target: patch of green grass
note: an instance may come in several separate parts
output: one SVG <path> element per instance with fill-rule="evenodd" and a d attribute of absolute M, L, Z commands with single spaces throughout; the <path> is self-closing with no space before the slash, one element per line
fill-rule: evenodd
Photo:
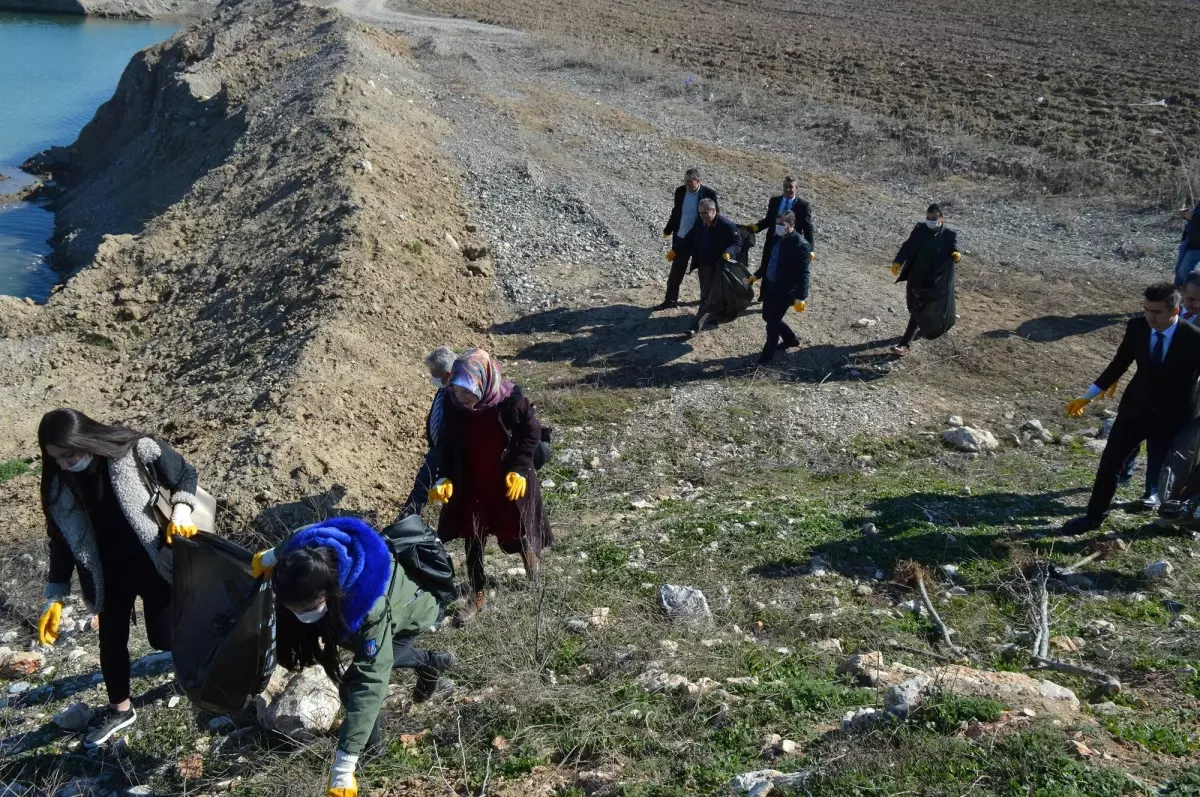
<path fill-rule="evenodd" d="M 985 698 L 959 696 L 948 692 L 941 692 L 922 704 L 916 720 L 929 723 L 940 732 L 950 734 L 958 731 L 961 723 L 977 720 L 981 722 L 993 722 L 1000 718 L 1004 705 L 998 701 Z"/>
<path fill-rule="evenodd" d="M 1170 726 L 1148 719 L 1123 716 L 1111 716 L 1101 718 L 1101 723 L 1115 738 L 1128 742 L 1136 742 L 1152 752 L 1166 753 L 1178 756 L 1187 756 L 1197 749 L 1197 744 L 1192 735 L 1179 728 Z"/>
<path fill-rule="evenodd" d="M 31 468 L 25 461 L 16 459 L 0 462 L 0 484 L 30 472 Z"/>
<path fill-rule="evenodd" d="M 413 254 L 419 257 L 423 254 L 424 247 L 422 241 L 414 239 L 410 244 L 409 247 Z"/>
<path fill-rule="evenodd" d="M 81 339 L 83 343 L 103 349 L 115 352 L 118 348 L 117 342 L 102 334 L 92 331 L 90 331 L 82 335 Z"/>

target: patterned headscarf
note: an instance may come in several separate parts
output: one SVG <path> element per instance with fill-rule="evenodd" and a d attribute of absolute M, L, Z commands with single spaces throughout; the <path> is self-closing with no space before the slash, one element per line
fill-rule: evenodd
<path fill-rule="evenodd" d="M 480 410 L 496 407 L 510 396 L 514 387 L 514 383 L 504 380 L 499 366 L 485 350 L 472 348 L 468 350 L 455 361 L 449 384 L 453 386 L 457 385 L 473 393 L 480 400 L 473 409 Z"/>

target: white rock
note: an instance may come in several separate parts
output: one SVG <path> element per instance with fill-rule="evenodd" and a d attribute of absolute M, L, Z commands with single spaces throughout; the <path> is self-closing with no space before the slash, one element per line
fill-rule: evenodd
<path fill-rule="evenodd" d="M 962 452 L 981 452 L 997 450 L 1000 446 L 999 442 L 990 431 L 963 426 L 949 429 L 943 433 L 943 440 Z"/>
<path fill-rule="evenodd" d="M 841 721 L 841 731 L 845 733 L 859 730 L 872 724 L 882 718 L 882 714 L 874 708 L 868 707 L 863 707 L 855 710 L 846 712 Z"/>
<path fill-rule="evenodd" d="M 9 644 L 16 641 L 19 635 L 18 631 L 14 630 L 9 630 L 0 637 L 0 643 Z"/>
<path fill-rule="evenodd" d="M 816 649 L 826 653 L 831 653 L 842 654 L 842 647 L 840 639 L 834 638 L 817 641 L 814 646 Z"/>
<path fill-rule="evenodd" d="M 1093 636 L 1112 636 L 1116 634 L 1116 626 L 1110 621 L 1099 619 L 1094 619 L 1087 622 L 1083 627 L 1084 633 Z"/>
<path fill-rule="evenodd" d="M 181 698 L 177 695 L 173 695 L 168 699 L 167 706 L 169 708 L 174 708 L 178 706 L 181 702 Z"/>
<path fill-rule="evenodd" d="M 1172 574 L 1174 570 L 1174 566 L 1167 560 L 1158 560 L 1146 566 L 1144 570 L 1144 576 L 1150 580 L 1160 580 L 1169 578 Z"/>
<path fill-rule="evenodd" d="M 964 422 L 961 416 L 953 415 L 948 418 L 947 424 L 951 427 L 955 427 L 955 428 L 964 426 Z"/>
<path fill-rule="evenodd" d="M 861 318 L 851 323 L 851 327 L 857 329 L 866 329 L 873 328 L 878 323 L 875 319 L 869 318 Z"/>
<path fill-rule="evenodd" d="M 941 566 L 941 570 L 947 577 L 952 579 L 956 577 L 958 572 L 957 566 L 952 564 L 946 564 Z"/>
<path fill-rule="evenodd" d="M 258 705 L 258 722 L 265 728 L 279 732 L 299 741 L 312 741 L 325 735 L 331 727 L 342 705 L 337 688 L 320 666 L 310 667 L 291 677 L 279 697 L 265 705 Z"/>
<path fill-rule="evenodd" d="M 861 527 L 861 533 L 865 536 L 870 537 L 877 536 L 879 533 L 874 523 L 868 522 Z"/>
<path fill-rule="evenodd" d="M 704 593 L 697 588 L 667 584 L 661 587 L 659 591 L 659 606 L 671 619 L 695 625 L 709 625 L 712 620 L 712 614 Z"/>

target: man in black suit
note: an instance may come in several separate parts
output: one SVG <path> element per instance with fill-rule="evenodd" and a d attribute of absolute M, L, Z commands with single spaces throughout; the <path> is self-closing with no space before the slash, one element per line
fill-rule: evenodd
<path fill-rule="evenodd" d="M 693 335 L 702 330 L 709 315 L 707 305 L 710 288 L 721 267 L 720 261 L 735 261 L 740 251 L 741 239 L 737 226 L 727 218 L 719 214 L 715 199 L 701 199 L 698 205 L 699 222 L 692 227 L 683 243 L 686 251 L 690 253 L 693 270 L 700 269 L 701 299 L 692 331 Z M 677 253 L 672 249 L 666 257 L 673 262 L 678 260 Z"/>
<path fill-rule="evenodd" d="M 699 204 L 701 200 L 711 200 L 719 208 L 716 191 L 701 184 L 699 170 L 692 168 L 685 173 L 685 182 L 675 190 L 672 212 L 662 233 L 664 238 L 672 238 L 673 257 L 669 259 L 672 265 L 668 280 L 666 296 L 662 303 L 654 307 L 653 312 L 677 307 L 680 287 L 689 269 L 689 261 L 693 258 L 686 244 L 687 236 L 699 222 Z"/>
<path fill-rule="evenodd" d="M 776 351 L 781 338 L 784 350 L 800 346 L 800 341 L 783 319 L 790 306 L 798 313 L 805 313 L 810 279 L 810 244 L 796 229 L 797 218 L 795 212 L 787 211 L 778 216 L 773 230 L 775 245 L 766 265 L 762 293 L 762 315 L 766 323 L 766 343 L 757 364 L 764 365 L 770 362 Z"/>
<path fill-rule="evenodd" d="M 784 176 L 781 195 L 772 197 L 769 201 L 766 213 L 763 219 L 749 226 L 752 232 L 757 233 L 767 229 L 767 236 L 764 243 L 760 268 L 755 272 L 754 281 L 764 279 L 772 249 L 777 237 L 774 231 L 779 215 L 789 211 L 795 214 L 795 229 L 798 234 L 805 238 L 811 250 L 815 245 L 811 205 L 798 197 L 796 180 L 792 175 Z"/>
<path fill-rule="evenodd" d="M 1125 389 L 1106 447 L 1101 457 L 1086 515 L 1069 521 L 1063 528 L 1076 533 L 1097 529 L 1102 524 L 1118 485 L 1119 473 L 1130 455 L 1146 440 L 1147 446 L 1147 468 L 1146 489 L 1139 508 L 1153 509 L 1158 507 L 1157 482 L 1166 455 L 1173 439 L 1197 413 L 1197 383 L 1200 378 L 1200 328 L 1179 321 L 1180 293 L 1171 283 L 1148 286 L 1144 293 L 1144 316 L 1128 322 L 1124 337 L 1111 363 L 1084 395 L 1068 402 L 1067 416 L 1079 417 L 1092 399 L 1111 389 L 1133 363 L 1137 364 L 1136 374 Z"/>
<path fill-rule="evenodd" d="M 943 213 L 937 204 L 928 206 L 924 223 L 916 225 L 896 256 L 891 271 L 897 282 L 906 282 L 906 304 L 911 317 L 901 341 L 889 351 L 893 356 L 902 357 L 908 354 L 911 343 L 919 332 L 926 338 L 933 339 L 948 331 L 955 323 L 954 284 L 954 270 L 961 257 L 957 249 L 956 233 L 945 226 Z"/>

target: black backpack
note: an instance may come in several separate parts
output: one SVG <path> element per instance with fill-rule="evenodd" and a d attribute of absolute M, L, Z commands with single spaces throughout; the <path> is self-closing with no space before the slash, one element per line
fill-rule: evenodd
<path fill-rule="evenodd" d="M 432 529 L 417 515 L 411 515 L 384 528 L 381 533 L 395 560 L 403 569 L 408 578 L 424 591 L 433 594 L 442 605 L 452 603 L 457 597 L 454 567 L 450 555 Z"/>

